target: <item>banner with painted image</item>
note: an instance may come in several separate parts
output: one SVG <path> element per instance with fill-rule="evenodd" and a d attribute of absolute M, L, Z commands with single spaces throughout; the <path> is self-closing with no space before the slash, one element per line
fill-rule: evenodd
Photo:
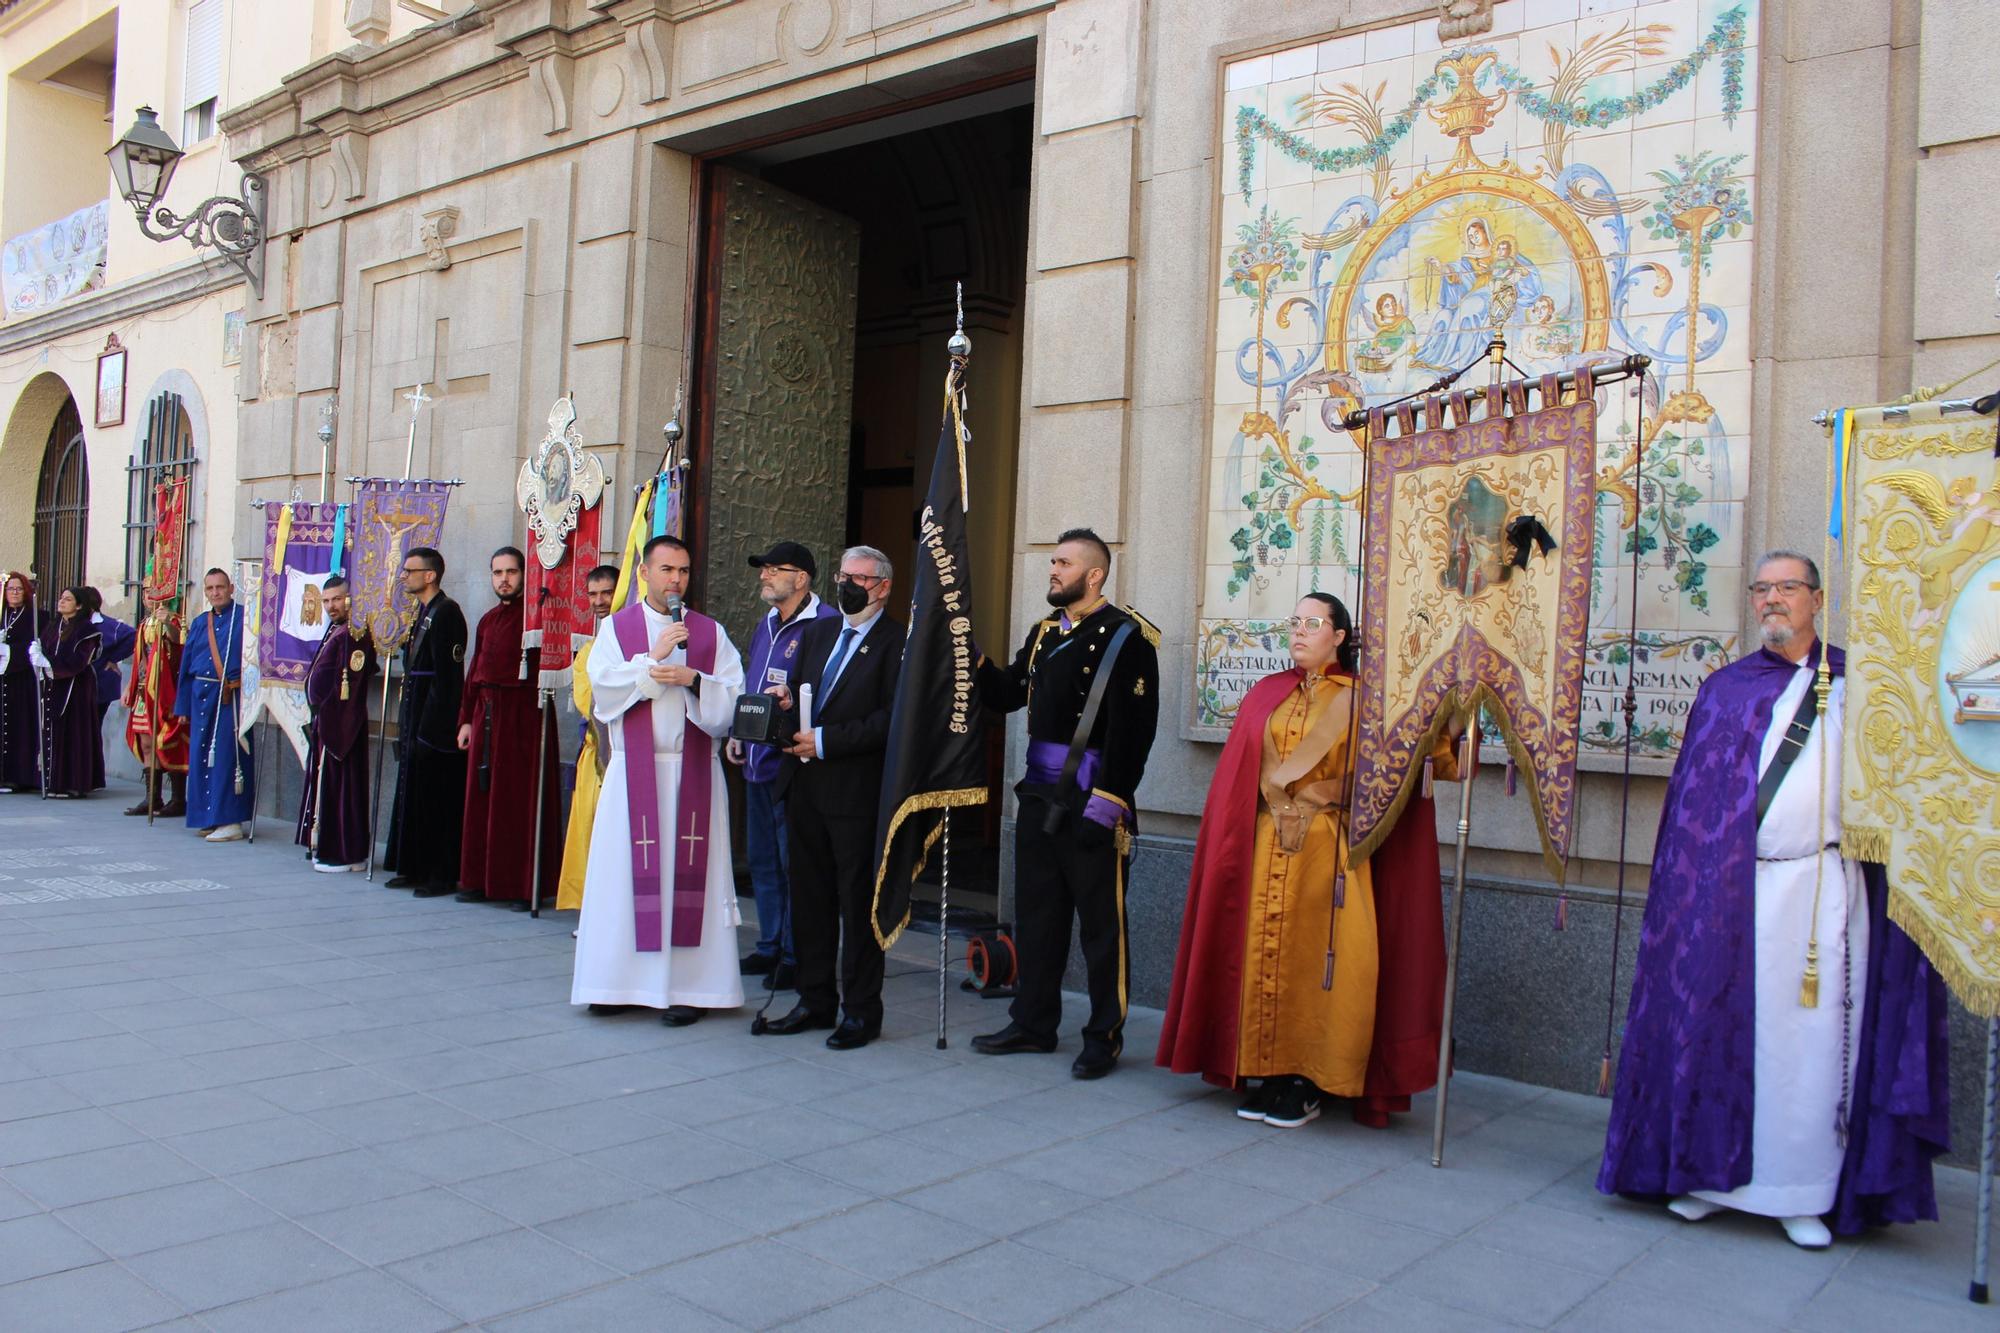
<path fill-rule="evenodd" d="M 359 479 L 352 509 L 351 622 L 371 634 L 379 654 L 386 654 L 399 648 L 414 620 L 415 604 L 403 591 L 401 570 L 405 554 L 414 547 L 439 546 L 451 487 L 440 481 L 379 478 Z"/>
<path fill-rule="evenodd" d="M 1383 437 L 1382 412 L 1371 413 L 1364 605 L 1359 636 L 1376 660 L 1362 675 L 1359 747 L 1353 798 L 1354 859 L 1365 858 L 1389 835 L 1437 739 L 1451 722 L 1477 707 L 1496 720 L 1535 813 L 1546 867 L 1561 882 L 1573 835 L 1585 643 L 1593 568 L 1597 412 L 1586 368 L 1574 402 L 1559 402 L 1556 375 L 1542 378 L 1540 411 L 1525 412 L 1527 386 L 1519 381 L 1500 390 L 1428 400 L 1426 429 Z"/>
<path fill-rule="evenodd" d="M 100 200 L 67 216 L 7 240 L 0 263 L 0 281 L 8 314 L 16 316 L 36 314 L 79 294 L 104 286 L 109 216 L 108 200 Z"/>
<path fill-rule="evenodd" d="M 155 487 L 153 515 L 154 529 L 150 540 L 142 586 L 145 603 L 177 603 L 181 599 L 186 536 L 186 523 L 189 475 L 181 473 Z"/>
<path fill-rule="evenodd" d="M 327 629 L 323 586 L 339 564 L 335 542 L 345 536 L 339 506 L 331 503 L 291 502 L 265 506 L 264 572 L 257 610 L 257 663 L 263 685 L 300 689 L 313 656 Z"/>
<path fill-rule="evenodd" d="M 602 498 L 607 484 L 602 462 L 584 451 L 573 400 L 565 395 L 550 409 L 547 434 L 517 475 L 517 500 L 525 516 L 531 554 L 526 571 L 523 648 L 536 653 L 537 686 L 548 691 L 563 688 L 570 684 L 575 651 L 594 629 L 585 584 L 587 574 L 599 561 Z"/>
<path fill-rule="evenodd" d="M 1845 599 L 1849 620 L 1842 805 L 1844 854 L 1888 866 L 1889 916 L 1918 944 L 1965 1007 L 1985 1018 L 2000 1014 L 2000 468 L 1991 419 L 1942 416 L 1935 405 L 1917 405 L 1887 421 L 1880 407 L 1836 413 L 1836 447 L 1842 451 L 1842 501 L 1834 511 L 1845 551 Z"/>

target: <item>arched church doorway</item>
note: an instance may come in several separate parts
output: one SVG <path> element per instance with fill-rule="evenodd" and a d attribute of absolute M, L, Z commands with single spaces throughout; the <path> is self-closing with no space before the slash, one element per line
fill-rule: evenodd
<path fill-rule="evenodd" d="M 74 398 L 65 398 L 49 433 L 42 460 L 34 518 L 34 569 L 40 585 L 53 591 L 85 582 L 89 495 L 87 455 L 83 425 Z"/>

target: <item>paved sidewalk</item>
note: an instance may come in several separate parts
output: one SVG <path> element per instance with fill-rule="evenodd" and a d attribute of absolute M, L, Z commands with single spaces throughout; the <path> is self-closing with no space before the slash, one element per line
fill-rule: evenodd
<path fill-rule="evenodd" d="M 1375 1133 L 1336 1115 L 1289 1133 L 1236 1120 L 1231 1099 L 1146 1067 L 1159 1016 L 1134 1015 L 1128 1066 L 1100 1085 L 1067 1078 L 1074 1038 L 1056 1058 L 972 1056 L 965 1040 L 1004 1021 L 995 1005 L 952 992 L 952 1049 L 934 1050 L 935 980 L 926 938 L 891 963 L 885 1040 L 857 1053 L 827 1052 L 816 1037 L 750 1038 L 747 1012 L 675 1032 L 640 1017 L 593 1021 L 568 1007 L 572 919 L 415 898 L 349 877 L 313 875 L 272 824 L 255 846 L 207 846 L 186 831 L 119 817 L 125 791 L 82 804 L 0 796 L 0 1329 L 437 1330 L 953 1329 L 974 1327 L 1480 1329 L 1995 1329 L 2000 1315 L 1965 1303 L 1973 1179 L 1945 1172 L 1946 1221 L 1804 1254 L 1772 1225 L 1722 1217 L 1695 1227 L 1592 1191 L 1606 1102 L 1468 1075 L 1457 1080 L 1447 1169 L 1428 1166 L 1427 1112 Z"/>

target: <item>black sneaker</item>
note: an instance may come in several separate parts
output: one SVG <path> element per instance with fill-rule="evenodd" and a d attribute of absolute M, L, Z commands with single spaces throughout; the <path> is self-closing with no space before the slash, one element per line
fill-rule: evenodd
<path fill-rule="evenodd" d="M 1288 1129 L 1302 1127 L 1320 1116 L 1320 1091 L 1311 1081 L 1303 1077 L 1293 1077 L 1275 1094 L 1263 1118 L 1269 1126 Z"/>
<path fill-rule="evenodd" d="M 1238 1117 L 1252 1121 L 1263 1121 L 1269 1111 L 1273 1097 L 1275 1080 L 1267 1078 L 1259 1081 L 1236 1112 Z"/>
<path fill-rule="evenodd" d="M 740 965 L 740 976 L 762 976 L 770 974 L 778 964 L 776 956 L 754 951 L 742 958 Z"/>

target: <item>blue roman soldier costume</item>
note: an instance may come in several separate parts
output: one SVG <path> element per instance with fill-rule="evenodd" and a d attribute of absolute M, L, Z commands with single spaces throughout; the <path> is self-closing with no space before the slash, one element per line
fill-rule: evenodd
<path fill-rule="evenodd" d="M 203 611 L 192 623 L 182 653 L 174 707 L 176 714 L 189 720 L 191 737 L 187 797 L 187 827 L 206 830 L 244 824 L 252 818 L 255 783 L 251 751 L 238 737 L 244 625 L 244 607 L 232 601 L 219 611 Z"/>

